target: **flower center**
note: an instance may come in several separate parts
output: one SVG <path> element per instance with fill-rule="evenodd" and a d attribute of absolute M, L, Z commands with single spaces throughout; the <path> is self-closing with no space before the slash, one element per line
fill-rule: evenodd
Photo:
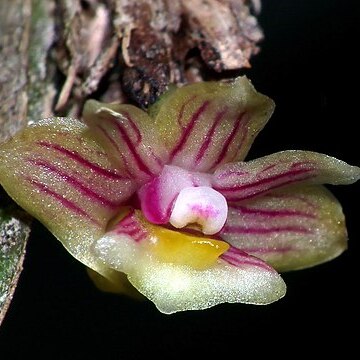
<path fill-rule="evenodd" d="M 224 196 L 210 187 L 206 186 L 201 186 L 197 187 L 186 187 L 181 190 L 174 204 L 169 221 L 175 228 L 182 228 L 189 224 L 195 223 L 201 225 L 203 234 L 210 235 L 218 233 L 222 228 L 226 222 L 228 210 L 227 202 Z"/>
<path fill-rule="evenodd" d="M 98 255 L 110 263 L 115 264 L 117 269 L 124 272 L 130 271 L 134 266 L 138 266 L 142 261 L 155 260 L 160 262 L 186 266 L 194 269 L 201 270 L 209 268 L 216 264 L 218 258 L 228 250 L 230 245 L 224 241 L 209 236 L 205 236 L 196 231 L 192 231 L 189 229 L 182 231 L 175 230 L 153 224 L 146 220 L 141 211 L 128 207 L 123 207 L 116 218 L 111 221 L 105 235 L 97 241 L 94 248 Z"/>

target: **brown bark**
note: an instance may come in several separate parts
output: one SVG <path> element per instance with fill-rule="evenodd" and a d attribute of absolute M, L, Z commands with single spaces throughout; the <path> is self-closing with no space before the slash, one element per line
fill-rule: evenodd
<path fill-rule="evenodd" d="M 5 1 L 0 8 L 0 32 L 1 36 L 0 41 L 0 61 L 1 65 L 0 80 L 0 143 L 15 132 L 20 128 L 26 124 L 26 115 L 28 98 L 26 90 L 27 80 L 27 55 L 29 40 L 29 35 L 31 4 L 30 0 L 17 0 L 13 1 Z"/>
<path fill-rule="evenodd" d="M 246 0 L 140 0 L 135 2 L 130 0 L 96 0 L 80 1 L 60 0 L 57 8 L 59 35 L 56 47 L 56 59 L 59 67 L 66 78 L 57 102 L 56 110 L 65 114 L 79 115 L 84 100 L 89 96 L 97 96 L 106 100 L 132 101 L 144 108 L 154 102 L 167 88 L 169 83 L 182 84 L 226 75 L 227 70 L 237 70 L 250 66 L 250 58 L 259 51 L 258 43 L 263 37 L 255 16 L 251 15 L 250 2 Z M 116 96 L 112 93 L 116 88 Z"/>

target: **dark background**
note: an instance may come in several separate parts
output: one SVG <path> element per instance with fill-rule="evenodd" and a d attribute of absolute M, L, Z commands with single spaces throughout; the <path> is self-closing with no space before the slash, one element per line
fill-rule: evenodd
<path fill-rule="evenodd" d="M 255 306 L 239 304 L 225 304 L 203 311 L 192 311 L 163 316 L 150 302 L 140 303 L 96 290 L 88 278 L 82 265 L 70 256 L 63 248 L 39 223 L 35 224 L 29 243 L 24 268 L 13 301 L 0 330 L 0 359 L 16 359 L 28 356 L 51 359 L 141 359 L 154 356 L 164 358 L 179 355 L 190 357 L 213 355 L 220 358 L 233 353 L 234 358 L 264 354 L 268 357 L 323 355 L 338 351 L 344 356 L 358 347 L 351 339 L 358 330 L 358 269 L 360 224 L 359 215 L 360 183 L 354 185 L 331 188 L 342 204 L 346 216 L 349 235 L 349 249 L 337 259 L 311 269 L 282 274 L 289 288 L 286 297 L 269 306 Z M 264 0 L 262 15 L 258 18 L 265 33 L 265 39 L 261 44 L 261 53 L 252 59 L 252 69 L 244 71 L 259 91 L 273 98 L 277 105 L 274 115 L 255 143 L 249 157 L 256 157 L 284 149 L 307 149 L 325 153 L 359 166 L 358 108 L 360 103 L 358 95 L 358 52 L 360 15 L 356 1 L 338 0 Z"/>

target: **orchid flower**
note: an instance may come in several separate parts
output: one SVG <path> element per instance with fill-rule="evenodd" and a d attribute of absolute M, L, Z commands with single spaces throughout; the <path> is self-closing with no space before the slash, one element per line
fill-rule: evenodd
<path fill-rule="evenodd" d="M 46 226 L 74 257 L 91 269 L 90 275 L 99 287 L 106 290 L 125 293 L 134 288 L 151 300 L 162 313 L 208 308 L 221 303 L 269 304 L 283 297 L 287 289 L 279 272 L 310 267 L 333 259 L 346 249 L 347 235 L 344 217 L 340 204 L 322 184 L 350 184 L 360 179 L 360 168 L 326 155 L 308 151 L 284 151 L 249 161 L 244 160 L 256 136 L 264 127 L 275 108 L 271 99 L 257 92 L 246 77 L 239 77 L 230 82 L 201 82 L 170 90 L 146 111 L 129 104 L 105 104 L 89 99 L 84 108 L 83 120 L 55 117 L 42 120 L 26 128 L 0 147 L 0 183 L 16 202 Z"/>

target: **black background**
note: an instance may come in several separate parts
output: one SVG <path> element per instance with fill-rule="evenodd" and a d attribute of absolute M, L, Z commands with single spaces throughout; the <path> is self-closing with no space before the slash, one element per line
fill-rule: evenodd
<path fill-rule="evenodd" d="M 360 224 L 358 211 L 360 183 L 354 185 L 330 188 L 342 203 L 346 217 L 349 235 L 349 249 L 337 259 L 311 269 L 283 274 L 288 290 L 286 297 L 269 306 L 254 306 L 239 304 L 225 304 L 203 311 L 192 311 L 163 316 L 150 302 L 137 302 L 96 290 L 88 278 L 85 271 L 39 223 L 35 224 L 29 243 L 23 272 L 11 306 L 0 330 L 0 359 L 17 359 L 26 356 L 51 359 L 141 359 L 155 356 L 160 358 L 181 356 L 194 357 L 198 351 L 203 356 L 225 357 L 234 352 L 232 357 L 263 355 L 273 357 L 327 354 L 338 351 L 344 356 L 357 347 L 352 338 L 358 330 L 358 269 Z M 265 39 L 261 44 L 261 53 L 252 59 L 252 68 L 244 71 L 259 91 L 273 98 L 277 105 L 274 115 L 256 141 L 249 157 L 256 157 L 284 149 L 299 149 L 319 151 L 339 158 L 355 165 L 360 165 L 358 132 L 357 127 L 359 119 L 358 72 L 359 59 L 356 53 L 359 42 L 360 13 L 355 1 L 339 0 L 265 0 L 259 21 L 265 33 Z M 351 331 L 350 324 L 356 325 Z"/>

